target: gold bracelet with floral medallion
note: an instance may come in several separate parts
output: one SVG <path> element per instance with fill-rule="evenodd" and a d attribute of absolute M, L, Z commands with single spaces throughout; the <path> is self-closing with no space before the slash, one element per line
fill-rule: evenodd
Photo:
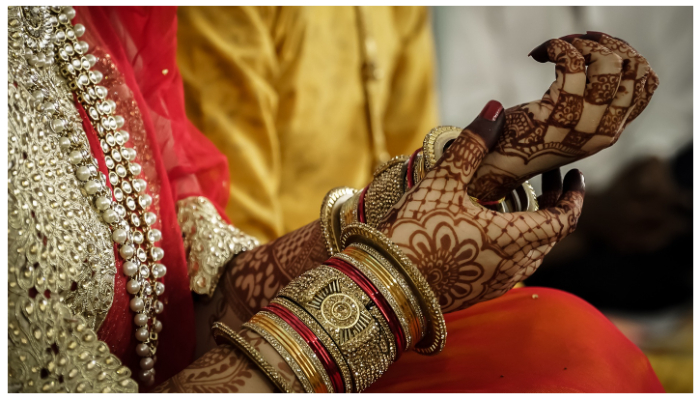
<path fill-rule="evenodd" d="M 381 232 L 365 224 L 353 224 L 346 227 L 342 232 L 341 243 L 343 248 L 355 243 L 362 243 L 373 248 L 393 265 L 407 280 L 420 303 L 423 314 L 426 316 L 428 329 L 422 340 L 414 345 L 414 350 L 422 354 L 429 355 L 439 353 L 444 347 L 447 335 L 445 321 L 437 298 L 424 277 L 418 269 L 392 241 Z"/>
<path fill-rule="evenodd" d="M 354 381 L 354 391 L 361 392 L 381 376 L 396 359 L 397 349 L 394 335 L 383 315 L 368 295 L 347 275 L 334 267 L 323 265 L 302 274 L 279 292 L 278 297 L 288 299 L 318 322 L 339 349 L 350 368 Z M 298 313 L 297 318 L 304 318 Z"/>

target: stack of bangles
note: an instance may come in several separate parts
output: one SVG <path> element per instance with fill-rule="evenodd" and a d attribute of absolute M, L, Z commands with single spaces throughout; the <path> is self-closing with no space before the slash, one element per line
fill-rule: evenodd
<path fill-rule="evenodd" d="M 423 146 L 409 156 L 397 156 L 378 167 L 374 172 L 372 182 L 363 189 L 358 191 L 347 187 L 332 189 L 323 200 L 320 220 L 327 250 L 330 256 L 340 251 L 340 232 L 348 225 L 359 222 L 375 228 L 380 221 L 405 193 L 420 183 L 428 172 L 433 169 L 445 150 L 461 133 L 462 129 L 451 126 L 438 126 L 430 131 L 424 140 Z M 493 201 L 484 201 L 472 196 L 470 198 L 474 204 L 499 212 L 537 211 L 539 207 L 535 192 L 530 183 L 526 181 L 521 185 L 504 197 Z"/>
<path fill-rule="evenodd" d="M 366 224 L 352 224 L 343 229 L 342 242 L 344 249 L 321 265 L 302 274 L 280 291 L 270 304 L 255 315 L 242 326 L 263 337 L 289 365 L 305 390 L 309 392 L 335 393 L 363 391 L 379 378 L 405 351 L 412 350 L 425 354 L 436 354 L 442 350 L 446 337 L 445 323 L 436 297 L 419 271 L 398 248 L 383 234 Z M 288 391 L 288 385 L 263 357 L 237 334 L 219 322 L 212 328 L 218 343 L 229 343 L 237 347 L 253 361 L 281 391 Z"/>

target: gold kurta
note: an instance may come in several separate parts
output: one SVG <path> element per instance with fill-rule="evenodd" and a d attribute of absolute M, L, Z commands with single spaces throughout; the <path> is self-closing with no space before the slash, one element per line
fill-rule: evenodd
<path fill-rule="evenodd" d="M 181 7 L 179 11 L 178 62 L 185 85 L 188 117 L 228 157 L 231 181 L 230 198 L 226 211 L 235 225 L 265 242 L 318 218 L 322 198 L 334 186 L 364 187 L 377 163 L 397 154 L 406 154 L 419 147 L 424 136 L 437 123 L 433 41 L 427 8 L 416 7 Z"/>

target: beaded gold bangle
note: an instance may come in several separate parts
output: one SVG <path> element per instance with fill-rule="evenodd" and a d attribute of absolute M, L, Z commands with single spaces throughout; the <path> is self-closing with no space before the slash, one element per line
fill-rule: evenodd
<path fill-rule="evenodd" d="M 278 304 L 286 308 L 291 312 L 312 331 L 330 354 L 340 371 L 345 389 L 345 392 L 350 393 L 354 392 L 354 380 L 349 366 L 339 347 L 326 332 L 326 331 L 314 318 L 295 303 L 283 297 L 277 297 L 271 301 L 271 304 Z"/>
<path fill-rule="evenodd" d="M 311 384 L 303 373 L 299 365 L 294 358 L 276 338 L 260 326 L 249 321 L 241 326 L 256 333 L 265 339 L 285 361 L 290 367 L 295 375 L 299 380 L 302 386 L 306 392 L 313 392 L 313 388 Z"/>
<path fill-rule="evenodd" d="M 406 334 L 406 349 L 410 349 L 412 345 L 423 337 L 425 330 L 425 322 L 417 300 L 406 282 L 399 272 L 389 265 L 385 265 L 378 260 L 381 256 L 368 246 L 358 243 L 354 243 L 340 253 L 335 256 L 350 263 L 372 281 L 375 285 L 384 295 L 398 317 L 403 330 Z"/>
<path fill-rule="evenodd" d="M 306 342 L 299 336 L 295 329 L 288 324 L 278 316 L 271 312 L 263 310 L 252 317 L 249 323 L 257 325 L 275 337 L 295 360 L 298 364 L 304 377 L 297 375 L 302 383 L 308 382 L 309 387 L 305 387 L 306 392 L 321 393 L 325 393 L 332 392 L 332 384 L 328 376 L 320 362 Z"/>
<path fill-rule="evenodd" d="M 340 251 L 339 239 L 342 230 L 340 213 L 342 205 L 358 191 L 348 187 L 341 187 L 333 189 L 327 193 L 322 203 L 320 215 L 320 222 L 327 252 L 329 257 Z"/>
<path fill-rule="evenodd" d="M 280 375 L 276 369 L 269 364 L 257 350 L 237 333 L 232 330 L 226 325 L 220 322 L 215 322 L 212 327 L 212 334 L 217 344 L 222 344 L 224 341 L 236 347 L 247 357 L 267 376 L 277 389 L 284 393 L 291 393 L 287 383 Z"/>
<path fill-rule="evenodd" d="M 429 329 L 424 338 L 414 346 L 415 351 L 424 354 L 434 354 L 440 352 L 444 347 L 447 333 L 444 318 L 438 300 L 423 276 L 417 268 L 390 239 L 376 229 L 364 224 L 351 224 L 344 229 L 341 238 L 341 244 L 344 248 L 353 243 L 363 243 L 373 248 L 394 265 L 406 278 L 417 294 L 425 315 L 427 316 Z"/>
<path fill-rule="evenodd" d="M 340 349 L 354 375 L 355 391 L 362 391 L 379 378 L 396 358 L 396 346 L 393 334 L 384 318 L 370 298 L 350 277 L 333 267 L 323 265 L 302 274 L 279 292 L 278 298 L 287 298 L 312 316 L 323 328 Z"/>

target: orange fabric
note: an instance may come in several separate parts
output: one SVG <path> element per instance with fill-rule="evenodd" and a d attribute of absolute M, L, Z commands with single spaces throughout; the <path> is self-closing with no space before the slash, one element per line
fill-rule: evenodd
<path fill-rule="evenodd" d="M 646 356 L 631 342 L 601 313 L 585 301 L 569 293 L 547 288 L 530 287 L 513 290 L 501 297 L 446 316 L 448 335 L 446 348 L 439 355 L 430 357 L 408 352 L 376 383 L 370 388 L 369 392 L 664 392 Z"/>

